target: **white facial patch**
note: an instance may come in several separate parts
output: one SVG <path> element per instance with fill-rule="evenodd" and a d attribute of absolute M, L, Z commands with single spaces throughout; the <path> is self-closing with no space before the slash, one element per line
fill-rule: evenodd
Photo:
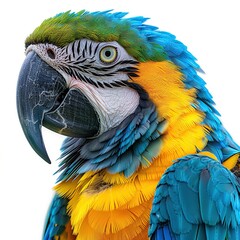
<path fill-rule="evenodd" d="M 98 112 L 102 118 L 101 121 L 101 129 L 103 132 L 120 124 L 124 119 L 135 111 L 139 103 L 139 96 L 137 92 L 135 90 L 128 87 L 120 87 L 122 88 L 104 89 L 96 89 L 99 93 L 99 98 L 100 96 L 104 105 L 104 108 L 101 108 L 97 109 Z"/>
<path fill-rule="evenodd" d="M 72 78 L 68 78 L 68 82 L 69 88 L 76 88 L 81 90 L 91 103 L 94 107 L 98 114 L 100 118 L 100 134 L 118 125 L 128 116 L 134 112 L 139 104 L 139 100 L 140 98 L 137 92 L 133 89 L 128 87 L 106 88 L 97 88 L 92 85 Z"/>

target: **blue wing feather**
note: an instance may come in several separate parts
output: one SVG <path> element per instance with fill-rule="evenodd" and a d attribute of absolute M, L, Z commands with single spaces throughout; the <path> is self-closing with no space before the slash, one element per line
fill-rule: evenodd
<path fill-rule="evenodd" d="M 43 240 L 55 240 L 55 237 L 61 235 L 65 229 L 66 224 L 69 222 L 69 217 L 67 213 L 66 208 L 68 200 L 57 195 L 55 195 L 52 201 L 52 203 L 48 212 L 46 224 L 43 237 Z"/>
<path fill-rule="evenodd" d="M 208 157 L 195 154 L 197 155 L 190 155 L 179 160 L 170 167 L 166 172 L 159 183 L 156 190 L 150 217 L 150 221 L 149 236 L 151 240 L 205 240 L 233 240 L 240 239 L 240 188 L 238 180 L 233 174 L 218 162 Z M 164 234 L 164 231 L 168 232 L 170 234 Z"/>

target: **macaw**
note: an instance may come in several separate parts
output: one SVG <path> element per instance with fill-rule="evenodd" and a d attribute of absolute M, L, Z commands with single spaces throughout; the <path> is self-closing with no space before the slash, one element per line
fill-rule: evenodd
<path fill-rule="evenodd" d="M 212 97 L 199 73 L 203 72 L 192 54 L 188 51 L 186 46 L 172 35 L 146 23 L 147 18 L 141 17 L 127 18 L 127 13 L 110 11 L 96 12 L 81 11 L 77 12 L 67 11 L 45 20 L 28 36 L 25 43 L 26 57 L 20 71 L 17 88 L 17 108 L 20 122 L 25 135 L 32 147 L 46 162 L 50 163 L 41 132 L 42 126 L 67 137 L 62 144 L 57 182 L 54 188 L 55 195 L 49 209 L 43 235 L 43 240 L 105 240 L 110 239 L 139 240 L 143 239 L 160 240 L 240 240 L 240 203 L 239 164 L 240 147 L 236 144 L 221 122 Z"/>

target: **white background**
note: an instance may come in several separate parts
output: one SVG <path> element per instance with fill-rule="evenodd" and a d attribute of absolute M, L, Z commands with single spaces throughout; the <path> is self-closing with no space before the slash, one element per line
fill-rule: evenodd
<path fill-rule="evenodd" d="M 69 10 L 77 11 L 84 9 L 91 11 L 113 9 L 117 11 L 127 11 L 132 16 L 140 15 L 151 18 L 148 23 L 157 26 L 162 30 L 171 32 L 187 45 L 190 52 L 197 57 L 199 63 L 206 74 L 203 76 L 222 116 L 221 120 L 237 142 L 240 143 L 239 113 L 239 106 L 240 36 L 239 32 L 240 20 L 240 8 L 237 0 L 219 1 L 165 0 L 144 0 L 140 1 L 130 0 L 113 0 L 109 1 L 99 0 L 37 0 L 27 0 L 9 1 L 1 1 L 0 26 L 0 70 L 0 136 L 1 140 L 0 147 L 0 209 L 1 229 L 0 238 L 4 240 L 36 240 L 41 239 L 43 225 L 48 207 L 52 197 L 52 188 L 56 177 L 52 175 L 57 168 L 56 164 L 49 165 L 40 159 L 31 148 L 23 135 L 17 116 L 15 100 L 17 82 L 19 70 L 24 59 L 24 40 L 44 19 L 53 16 L 58 13 Z M 56 134 L 44 130 L 44 139 L 53 164 L 59 155 L 59 148 L 63 138 Z"/>

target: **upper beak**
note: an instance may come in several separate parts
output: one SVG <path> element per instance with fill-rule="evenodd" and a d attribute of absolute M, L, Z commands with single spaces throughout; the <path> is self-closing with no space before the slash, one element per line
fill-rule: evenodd
<path fill-rule="evenodd" d="M 97 113 L 89 101 L 80 89 L 74 88 L 69 89 L 65 80 L 61 74 L 46 63 L 33 51 L 28 53 L 20 71 L 17 88 L 17 108 L 20 122 L 26 137 L 33 148 L 46 162 L 51 163 L 44 144 L 41 131 L 41 127 L 44 126 L 56 132 L 67 136 L 84 138 L 93 137 L 97 135 L 99 131 L 99 118 Z"/>

